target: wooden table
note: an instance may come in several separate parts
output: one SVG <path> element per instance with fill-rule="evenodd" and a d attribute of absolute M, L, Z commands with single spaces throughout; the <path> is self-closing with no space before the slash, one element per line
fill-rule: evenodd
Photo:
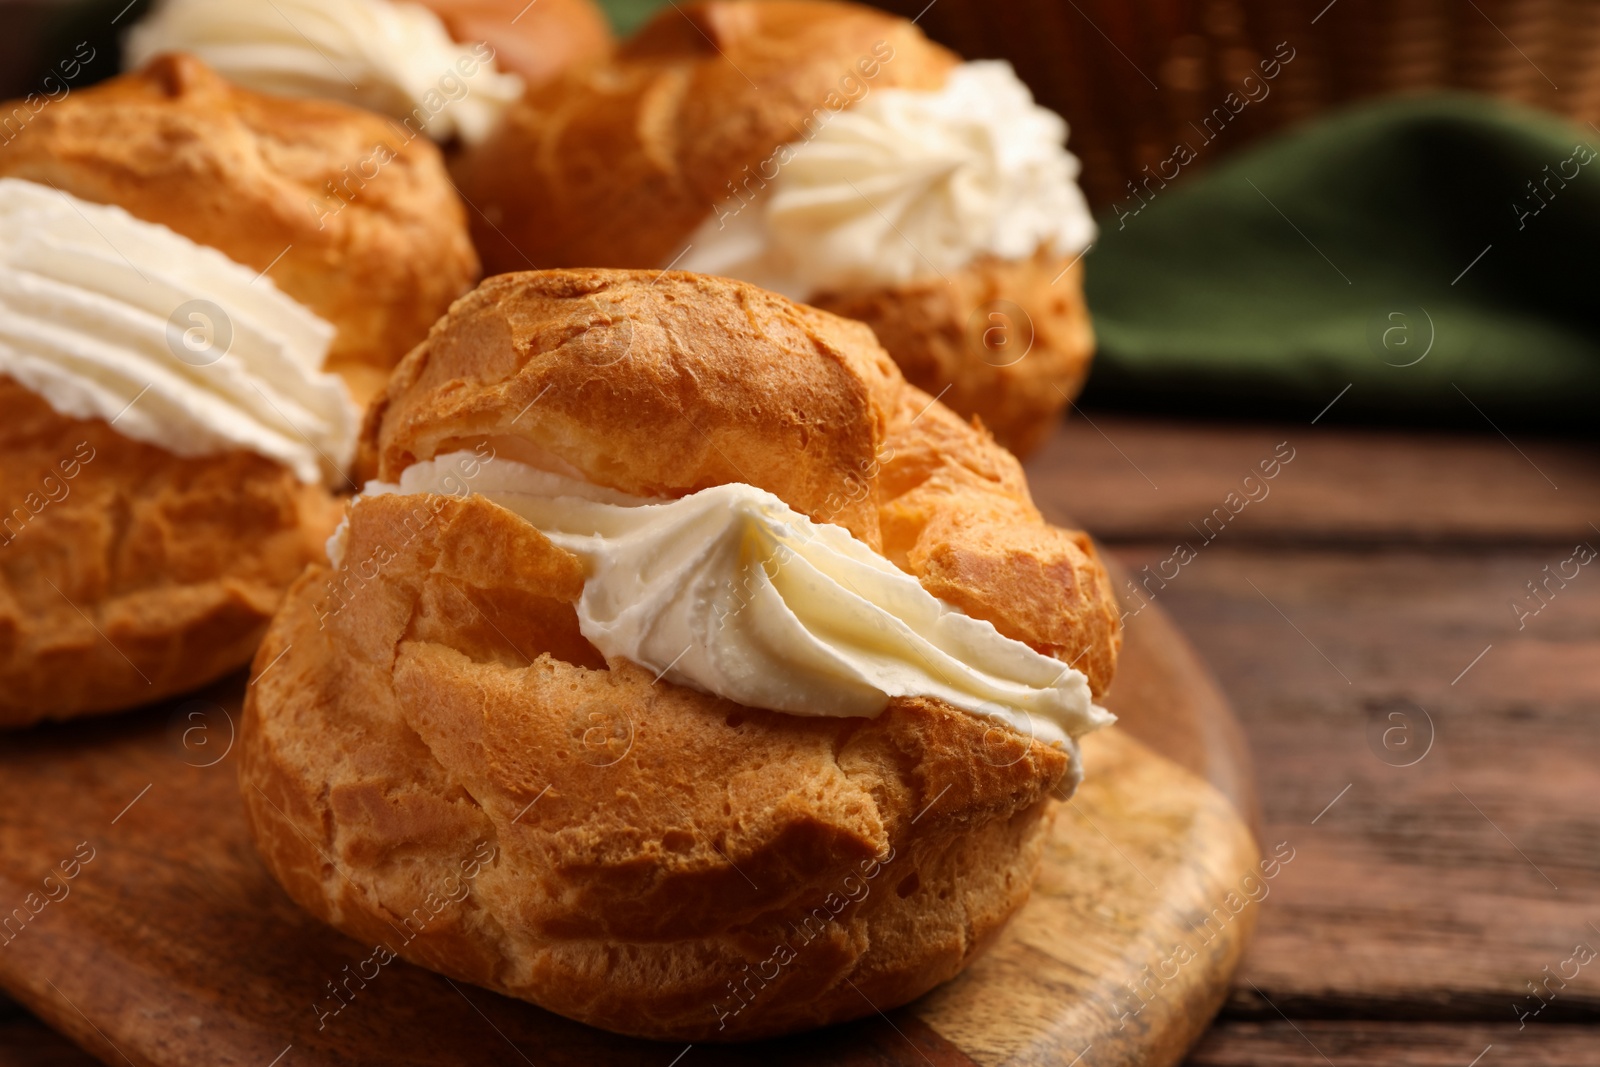
<path fill-rule="evenodd" d="M 1469 1067 L 1600 1064 L 1600 957 L 1579 965 L 1575 945 L 1600 952 L 1600 565 L 1566 564 L 1581 541 L 1600 547 L 1600 465 L 1591 446 L 1498 437 L 1385 433 L 1307 424 L 1257 427 L 1163 422 L 1091 414 L 1073 421 L 1031 466 L 1040 496 L 1071 503 L 1071 509 L 1178 622 L 1212 667 L 1249 732 L 1259 779 L 1266 847 L 1287 841 L 1296 853 L 1261 905 L 1257 935 L 1223 1015 L 1189 1060 L 1194 1067 L 1392 1063 Z M 17 1011 L 0 1006 L 0 1067 L 94 1062 Z M 1548 578 L 1542 607 L 1524 584 L 1576 569 L 1576 578 Z M 1276 477 L 1260 480 L 1259 463 L 1279 458 Z"/>

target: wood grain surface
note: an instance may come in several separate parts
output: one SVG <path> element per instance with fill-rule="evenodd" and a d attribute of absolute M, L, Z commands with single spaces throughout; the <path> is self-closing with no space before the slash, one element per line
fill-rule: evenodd
<path fill-rule="evenodd" d="M 1184 629 L 1220 680 L 1250 739 L 1264 811 L 1263 841 L 1293 841 L 1299 857 L 1276 884 L 1222 1017 L 1189 1061 L 1205 1067 L 1369 1063 L 1582 1065 L 1600 1061 L 1600 963 L 1569 964 L 1579 943 L 1600 951 L 1600 563 L 1547 587 L 1537 614 L 1518 614 L 1540 605 L 1526 590 L 1571 557 L 1578 541 L 1599 545 L 1600 466 L 1592 443 L 1382 432 L 1303 426 L 1179 425 L 1092 415 L 1067 427 L 1031 472 L 1035 485 L 1084 521 L 1134 576 L 1158 569 L 1182 540 L 1197 551 L 1153 597 Z M 1208 542 L 1193 529 L 1282 441 L 1296 450 L 1263 499 L 1248 505 Z"/>
<path fill-rule="evenodd" d="M 1093 413 L 1072 420 L 1029 469 L 1038 497 L 1055 514 L 1081 517 L 1133 574 L 1163 560 L 1280 441 L 1297 450 L 1264 499 L 1250 504 L 1156 598 L 1202 653 L 1247 730 L 1262 798 L 1264 842 L 1290 840 L 1298 852 L 1261 907 L 1257 933 L 1221 1016 L 1190 1055 L 1192 1067 L 1263 1067 L 1389 1063 L 1442 1067 L 1587 1067 L 1600 1062 L 1600 976 L 1592 963 L 1532 1017 L 1528 983 L 1561 966 L 1578 940 L 1600 949 L 1600 847 L 1600 781 L 1600 574 L 1588 567 L 1520 630 L 1508 602 L 1582 538 L 1600 544 L 1600 466 L 1593 443 L 1479 436 L 1366 431 L 1317 425 L 1253 426 L 1142 420 Z M 35 1022 L 12 1017 L 0 1029 L 0 1066 L 84 1062 Z M 1414 757 L 1383 741 L 1383 730 L 1405 724 L 1390 740 L 1420 743 L 1431 720 L 1437 747 L 1411 769 L 1391 765 Z M 1429 719 L 1390 720 L 1414 704 L 1428 711 Z M 1133 639 L 1158 615 L 1130 618 Z M 1553 890 L 1518 851 L 1556 882 Z"/>
<path fill-rule="evenodd" d="M 818 1033 L 750 1046 L 681 1048 L 612 1036 L 406 965 L 393 963 L 323 1028 L 313 1005 L 326 982 L 371 953 L 299 912 L 266 874 L 246 836 L 230 747 L 243 681 L 235 678 L 191 700 L 107 721 L 41 729 L 7 736 L 0 761 L 0 898 L 37 912 L 0 944 L 0 987 L 104 1063 L 167 1067 L 527 1063 L 575 1065 L 929 1064 L 943 1065 L 1068 1063 L 1092 1049 L 1094 1065 L 1168 1065 L 1180 1060 L 1221 1004 L 1258 912 L 1251 896 L 1288 868 L 1269 857 L 1270 879 L 1238 804 L 1253 803 L 1239 735 L 1220 696 L 1176 631 L 1154 614 L 1125 649 L 1122 675 L 1134 680 L 1109 702 L 1128 723 L 1086 741 L 1087 784 L 1061 809 L 1033 897 L 992 950 L 963 975 L 906 1008 Z M 51 1043 L 18 1063 L 46 1062 L 63 1051 Z"/>
<path fill-rule="evenodd" d="M 1349 549 L 1419 543 L 1491 548 L 1509 544 L 1563 542 L 1595 537 L 1600 520 L 1600 467 L 1592 444 L 1531 439 L 1508 442 L 1486 425 L 1481 435 L 1365 430 L 1306 425 L 1238 425 L 1141 419 L 1092 413 L 1072 417 L 1028 466 L 1030 484 L 1047 513 L 1075 515 L 1105 542 L 1166 544 L 1182 537 L 1198 544 L 1203 536 L 1196 529 L 1235 491 L 1247 496 L 1243 483 L 1283 443 L 1295 454 L 1266 485 L 1266 497 L 1247 505 L 1214 543 L 1235 545 L 1271 542 Z"/>

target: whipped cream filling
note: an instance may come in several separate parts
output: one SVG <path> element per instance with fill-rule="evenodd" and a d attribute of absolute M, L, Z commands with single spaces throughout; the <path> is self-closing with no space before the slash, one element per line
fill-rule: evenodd
<path fill-rule="evenodd" d="M 582 633 L 605 657 L 629 660 L 669 681 L 754 707 L 801 715 L 875 718 L 893 697 L 934 697 L 1072 751 L 1077 775 L 1076 738 L 1115 720 L 1092 701 L 1087 676 L 933 597 L 921 585 L 838 525 L 815 523 L 766 491 L 741 483 L 725 484 L 670 501 L 634 497 L 517 462 L 459 452 L 412 464 L 395 483 L 369 482 L 356 501 L 385 494 L 472 493 L 510 510 L 584 562 L 588 573 L 577 611 Z M 342 567 L 347 524 L 329 540 L 329 558 Z"/>
<path fill-rule="evenodd" d="M 188 457 L 239 449 L 253 451 L 283 464 L 305 483 L 333 481 L 353 455 L 360 414 L 339 377 L 321 371 L 334 328 L 276 288 L 270 279 L 161 225 L 138 220 L 121 208 L 81 200 L 46 185 L 0 178 L 0 372 L 43 397 L 58 413 L 77 419 L 103 419 L 124 436 Z"/>
<path fill-rule="evenodd" d="M 898 285 L 959 269 L 984 253 L 1008 260 L 1031 258 L 1041 247 L 1064 257 L 1084 250 L 1097 234 L 1087 203 L 1076 183 L 1080 163 L 1065 148 L 1067 125 L 1058 115 L 1040 106 L 1005 61 L 972 61 L 955 67 L 940 90 L 877 89 L 845 110 L 808 123 L 809 138 L 781 147 L 742 192 L 719 206 L 691 238 L 678 269 L 742 278 L 800 301 L 827 290 Z"/>
<path fill-rule="evenodd" d="M 337 99 L 413 123 L 437 141 L 459 137 L 471 144 L 488 135 L 506 106 L 521 96 L 523 84 L 518 76 L 498 71 L 489 46 L 457 44 L 439 17 L 421 4 L 387 0 L 164 0 L 127 34 L 126 51 L 129 70 L 162 53 L 188 51 L 237 84 L 259 91 L 292 96 Z"/>

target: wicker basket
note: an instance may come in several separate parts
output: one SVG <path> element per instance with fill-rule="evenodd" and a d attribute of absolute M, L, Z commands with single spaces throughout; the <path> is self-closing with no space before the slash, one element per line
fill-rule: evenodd
<path fill-rule="evenodd" d="M 1600 123 L 1600 3 L 1595 0 L 1163 0 L 934 0 L 878 0 L 878 5 L 918 20 L 929 35 L 971 58 L 1009 58 L 1045 105 L 1062 113 L 1072 126 L 1071 147 L 1084 163 L 1083 187 L 1097 209 L 1132 197 L 1128 182 L 1142 182 L 1159 167 L 1170 176 L 1175 146 L 1186 143 L 1195 153 L 1185 172 L 1242 147 L 1258 136 L 1339 103 L 1374 95 L 1442 88 L 1478 90 L 1563 114 L 1582 124 Z M 1293 58 L 1271 67 L 1279 51 Z"/>

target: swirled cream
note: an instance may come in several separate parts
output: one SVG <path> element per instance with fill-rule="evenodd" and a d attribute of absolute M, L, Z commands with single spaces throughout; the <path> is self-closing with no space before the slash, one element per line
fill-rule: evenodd
<path fill-rule="evenodd" d="M 0 374 L 14 379 L 70 418 L 105 420 L 123 435 L 187 457 L 244 449 L 277 460 L 308 484 L 333 479 L 352 456 L 360 414 L 339 377 L 320 371 L 335 330 L 254 271 L 161 225 L 138 220 L 120 208 L 81 200 L 46 185 L 0 178 Z"/>
<path fill-rule="evenodd" d="M 505 107 L 521 95 L 523 84 L 518 76 L 498 71 L 490 47 L 455 43 L 439 16 L 420 4 L 393 0 L 162 0 L 127 36 L 126 53 L 130 69 L 163 52 L 193 53 L 234 83 L 259 91 L 294 96 L 339 99 L 398 119 L 442 142 L 457 136 L 470 143 L 486 137 Z"/>
<path fill-rule="evenodd" d="M 1093 702 L 1086 676 L 936 599 L 916 581 L 837 525 L 815 523 L 766 491 L 741 483 L 725 484 L 670 501 L 638 498 L 524 464 L 459 452 L 412 464 L 395 483 L 369 482 L 357 500 L 384 494 L 473 493 L 506 508 L 583 561 L 588 573 L 577 611 L 582 633 L 607 659 L 627 659 L 672 682 L 754 707 L 811 716 L 874 717 L 895 697 L 929 696 L 1007 724 L 1022 734 L 1073 748 L 1071 741 L 1114 720 Z M 329 557 L 342 566 L 344 527 L 329 542 Z"/>
<path fill-rule="evenodd" d="M 955 67 L 940 90 L 878 89 L 845 110 L 821 117 L 806 139 L 781 147 L 740 194 L 719 206 L 690 239 L 679 269 L 742 278 L 801 301 L 826 290 L 897 285 L 959 269 L 984 253 L 1008 260 L 1029 258 L 1042 247 L 1061 255 L 1075 255 L 1095 239 L 1095 225 L 1076 180 L 1080 164 L 1065 148 L 1067 125 L 1058 115 L 1038 105 L 1006 61 L 973 61 Z"/>

